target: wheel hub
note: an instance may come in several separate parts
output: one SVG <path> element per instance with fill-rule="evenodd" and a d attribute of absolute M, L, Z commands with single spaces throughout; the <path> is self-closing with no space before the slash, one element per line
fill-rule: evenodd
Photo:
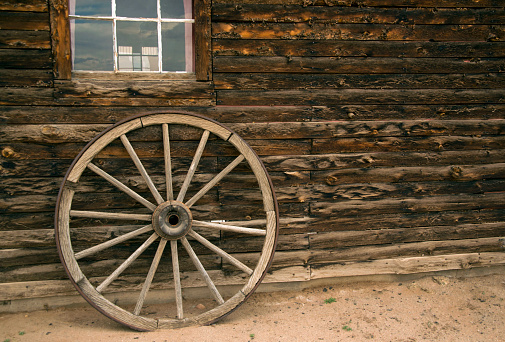
<path fill-rule="evenodd" d="M 192 216 L 191 212 L 187 206 L 180 202 L 174 201 L 168 201 L 159 205 L 153 213 L 152 221 L 154 229 L 161 237 L 171 240 L 177 240 L 186 235 L 192 226 Z"/>

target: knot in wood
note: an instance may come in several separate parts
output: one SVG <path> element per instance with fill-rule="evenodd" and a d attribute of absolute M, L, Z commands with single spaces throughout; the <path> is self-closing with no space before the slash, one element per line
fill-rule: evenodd
<path fill-rule="evenodd" d="M 2 156 L 6 158 L 12 158 L 18 155 L 17 154 L 11 147 L 7 147 L 2 150 Z"/>

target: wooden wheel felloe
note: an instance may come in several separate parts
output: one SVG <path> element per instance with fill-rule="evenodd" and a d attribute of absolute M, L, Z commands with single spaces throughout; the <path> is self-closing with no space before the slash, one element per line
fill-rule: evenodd
<path fill-rule="evenodd" d="M 224 126 L 212 120 L 190 113 L 156 113 L 138 116 L 116 124 L 100 134 L 85 147 L 71 165 L 63 181 L 57 203 L 55 224 L 57 245 L 61 260 L 71 280 L 85 299 L 106 316 L 135 329 L 148 330 L 210 323 L 226 315 L 240 305 L 256 288 L 264 277 L 273 257 L 278 231 L 278 208 L 271 181 L 263 165 L 255 153 L 240 137 Z M 167 289 L 172 288 L 174 309 L 159 314 L 145 313 L 145 304 L 150 289 Z M 187 286 L 206 286 L 214 304 L 201 312 L 189 313 L 185 304 L 185 292 Z M 137 290 L 138 296 L 135 304 L 108 300 L 109 294 L 122 290 Z M 224 278 L 242 279 L 242 286 L 238 293 L 222 295 L 218 288 Z M 227 190 L 233 200 L 218 197 L 216 188 Z M 203 170 L 209 164 L 212 171 Z"/>

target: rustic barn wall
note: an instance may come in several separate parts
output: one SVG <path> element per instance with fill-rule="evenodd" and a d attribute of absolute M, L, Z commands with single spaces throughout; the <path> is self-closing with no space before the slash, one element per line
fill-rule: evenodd
<path fill-rule="evenodd" d="M 64 79 L 54 57 L 55 26 L 50 14 L 55 8 L 43 0 L 0 0 L 0 177 L 0 297 L 8 307 L 10 300 L 74 293 L 59 262 L 53 235 L 53 212 L 60 181 L 75 155 L 89 140 L 108 125 L 133 114 L 175 108 L 197 112 L 227 124 L 253 146 L 269 170 L 277 192 L 282 218 L 281 235 L 269 282 L 297 281 L 347 275 L 412 273 L 504 264 L 505 210 L 505 10 L 500 0 L 450 0 L 442 2 L 415 0 L 260 0 L 212 0 L 212 80 L 205 82 L 176 82 L 165 79 L 106 79 L 94 77 Z M 254 261 L 255 241 L 222 238 L 219 244 L 245 262 Z M 221 188 L 206 201 L 218 208 L 251 202 L 245 194 L 242 198 L 233 188 Z M 136 286 L 149 264 L 151 251 L 126 273 L 125 289 Z M 89 261 L 89 268 L 104 276 L 117 262 L 104 256 Z M 79 230 L 87 242 L 107 239 L 112 232 Z M 201 257 L 207 268 L 218 270 L 222 262 L 213 255 Z M 203 161 L 212 169 L 227 159 L 210 154 Z M 91 203 L 114 202 L 105 192 Z M 234 281 L 225 277 L 216 281 L 226 285 Z M 181 139 L 181 146 L 195 139 L 190 136 Z"/>

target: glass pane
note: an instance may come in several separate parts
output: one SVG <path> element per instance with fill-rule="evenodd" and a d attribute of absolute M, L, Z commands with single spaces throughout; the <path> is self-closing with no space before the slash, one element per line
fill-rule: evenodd
<path fill-rule="evenodd" d="M 162 23 L 162 43 L 163 51 L 162 49 L 163 71 L 187 71 L 186 66 L 186 44 L 188 41 L 186 37 L 185 27 L 191 28 L 192 24 L 178 23 Z M 190 45 L 192 46 L 192 38 L 188 36 Z M 188 34 L 192 34 L 190 28 Z M 192 58 L 190 53 L 189 58 Z"/>
<path fill-rule="evenodd" d="M 87 16 L 111 16 L 111 0 L 70 0 L 70 14 L 80 15 Z"/>
<path fill-rule="evenodd" d="M 118 64 L 119 71 L 159 71 L 158 64 L 157 24 L 154 22 L 132 22 L 122 21 L 117 23 Z"/>
<path fill-rule="evenodd" d="M 116 15 L 120 17 L 139 18 L 157 18 L 157 4 L 156 0 L 116 0 Z"/>
<path fill-rule="evenodd" d="M 191 19 L 192 17 L 191 0 L 160 0 L 161 14 L 162 18 L 181 19 Z"/>
<path fill-rule="evenodd" d="M 72 40 L 73 50 L 73 70 L 79 70 L 110 71 L 114 71 L 113 62 L 113 55 L 112 22 L 108 21 L 86 20 L 71 20 Z"/>

